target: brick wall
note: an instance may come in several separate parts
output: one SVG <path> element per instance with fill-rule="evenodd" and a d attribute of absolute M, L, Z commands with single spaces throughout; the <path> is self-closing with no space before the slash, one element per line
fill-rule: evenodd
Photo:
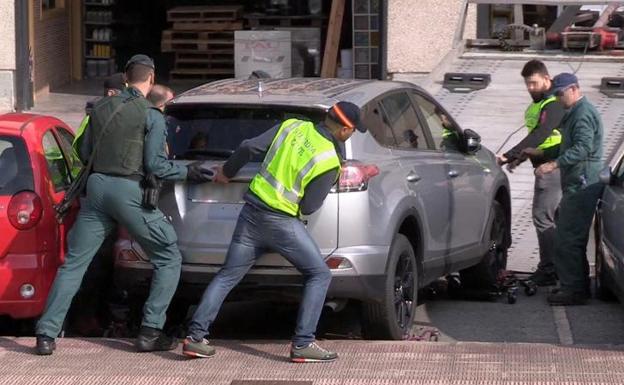
<path fill-rule="evenodd" d="M 47 11 L 42 16 L 41 4 L 41 0 L 34 0 L 34 75 L 35 79 L 34 83 L 35 93 L 48 93 L 49 89 L 60 86 L 69 82 L 71 78 L 70 64 L 70 29 L 69 2 L 65 1 L 67 8 Z"/>

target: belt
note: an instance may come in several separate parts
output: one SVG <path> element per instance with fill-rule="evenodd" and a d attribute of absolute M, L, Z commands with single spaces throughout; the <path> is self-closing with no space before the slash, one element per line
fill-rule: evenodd
<path fill-rule="evenodd" d="M 104 174 L 104 175 L 121 178 L 127 179 L 133 181 L 140 182 L 142 181 L 144 177 L 141 175 L 134 174 L 132 175 L 127 175 L 109 174 Z"/>

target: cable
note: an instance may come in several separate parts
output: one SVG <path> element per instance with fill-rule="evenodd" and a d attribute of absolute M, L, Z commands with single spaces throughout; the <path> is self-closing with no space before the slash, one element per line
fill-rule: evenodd
<path fill-rule="evenodd" d="M 495 154 L 498 154 L 501 150 L 507 143 L 511 138 L 514 135 L 526 126 L 523 123 L 522 125 L 509 134 L 504 141 L 500 146 L 495 152 Z"/>
<path fill-rule="evenodd" d="M 567 66 L 568 65 L 575 75 L 581 68 L 585 61 L 585 56 L 588 50 L 590 42 L 588 41 L 587 41 L 584 49 L 581 61 L 575 71 L 574 67 L 569 63 L 571 62 L 566 62 Z"/>

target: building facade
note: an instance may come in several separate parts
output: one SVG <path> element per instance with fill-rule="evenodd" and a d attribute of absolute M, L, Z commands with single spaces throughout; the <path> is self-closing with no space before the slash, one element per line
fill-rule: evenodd
<path fill-rule="evenodd" d="M 37 98 L 76 79 L 82 78 L 81 35 L 82 0 L 2 0 L 0 4 L 0 113 L 20 108 L 20 89 L 27 89 L 36 103 Z M 432 71 L 440 61 L 451 49 L 462 6 L 463 0 L 379 0 L 385 11 L 381 23 L 385 25 L 385 72 L 389 78 L 399 78 L 403 75 L 423 75 Z M 465 37 L 472 37 L 476 28 L 475 10 L 469 13 Z M 18 1 L 28 2 L 27 16 L 17 12 Z M 27 38 L 20 41 L 20 36 L 16 36 L 16 31 L 27 31 Z M 25 49 L 26 60 L 19 61 L 20 53 Z M 24 82 L 31 82 L 28 87 L 24 87 Z"/>

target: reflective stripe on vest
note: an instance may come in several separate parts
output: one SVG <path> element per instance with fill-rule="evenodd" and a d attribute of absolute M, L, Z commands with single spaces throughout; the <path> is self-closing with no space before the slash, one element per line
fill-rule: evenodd
<path fill-rule="evenodd" d="M 265 158 L 260 171 L 253 179 L 249 188 L 268 206 L 295 216 L 299 215 L 299 204 L 303 196 L 305 188 L 312 179 L 330 170 L 340 168 L 340 162 L 333 143 L 318 133 L 313 123 L 294 119 L 290 119 L 282 124 Z"/>
<path fill-rule="evenodd" d="M 530 133 L 538 126 L 541 113 L 543 109 L 546 105 L 556 101 L 556 96 L 552 96 L 537 103 L 532 103 L 527 109 L 525 113 L 525 124 L 528 129 L 529 133 Z M 561 143 L 561 132 L 557 129 L 553 129 L 551 135 L 547 138 L 538 147 L 538 149 L 544 149 L 556 146 Z"/>

